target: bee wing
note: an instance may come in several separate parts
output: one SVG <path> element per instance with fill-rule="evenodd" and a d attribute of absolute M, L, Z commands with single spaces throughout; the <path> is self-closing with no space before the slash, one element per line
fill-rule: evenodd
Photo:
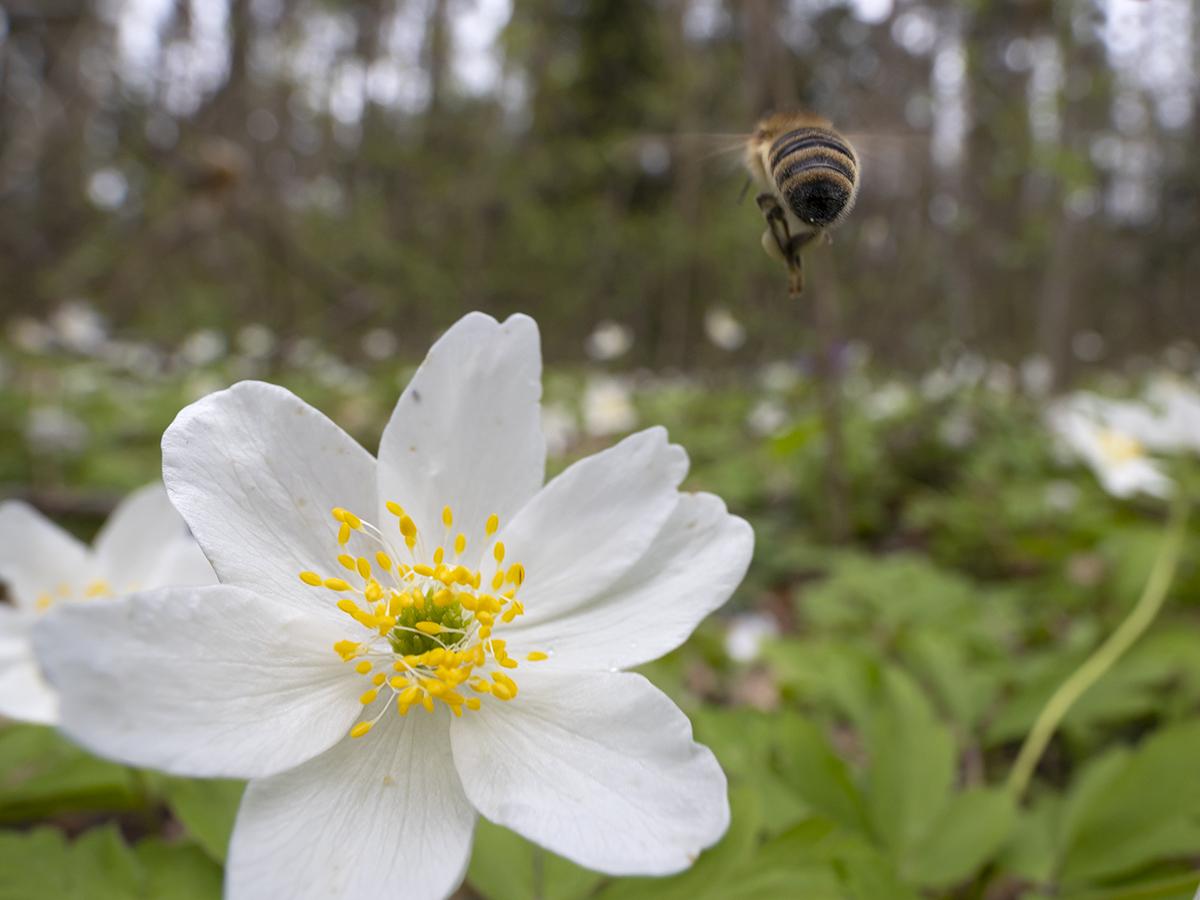
<path fill-rule="evenodd" d="M 642 133 L 617 142 L 614 146 L 614 155 L 623 162 L 632 163 L 650 171 L 664 171 L 676 160 L 688 160 L 708 163 L 715 159 L 726 160 L 735 165 L 750 136 L 744 133 L 672 133 L 666 134 Z"/>

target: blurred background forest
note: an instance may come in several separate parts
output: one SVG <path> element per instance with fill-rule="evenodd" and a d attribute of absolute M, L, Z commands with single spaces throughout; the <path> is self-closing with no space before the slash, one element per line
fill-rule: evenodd
<path fill-rule="evenodd" d="M 1200 0 L 0 0 L 0 499 L 19 497 L 89 539 L 122 493 L 159 477 L 161 433 L 185 404 L 243 378 L 267 378 L 296 391 L 373 451 L 402 386 L 434 337 L 467 310 L 536 316 L 547 361 L 543 415 L 552 472 L 640 427 L 663 423 L 693 461 L 687 489 L 712 491 L 755 527 L 756 553 L 744 585 L 681 649 L 643 671 L 682 705 L 731 778 L 731 831 L 689 871 L 666 880 L 606 878 L 545 854 L 505 830 L 481 822 L 462 898 L 493 900 L 881 900 L 1193 900 L 1200 866 L 1200 525 L 1183 502 L 1200 490 Z M 242 785 L 169 778 L 93 758 L 46 727 L 7 722 L 0 736 L 0 900 L 214 900 Z M 859 205 L 831 244 L 807 253 L 805 295 L 789 299 L 784 271 L 760 249 L 761 222 L 733 147 L 767 109 L 813 108 L 853 136 L 864 160 Z M 1131 613 L 1164 603 L 1145 634 L 1067 712 L 1035 755 L 1020 752 L 1046 703 Z"/>
<path fill-rule="evenodd" d="M 1192 0 L 1045 0 L 894 3 L 890 0 L 364 0 L 6 0 L 0 20 L 0 290 L 6 312 L 37 314 L 63 301 L 85 297 L 117 327 L 172 341 L 201 326 L 228 331 L 250 319 L 284 335 L 321 334 L 353 353 L 365 331 L 385 327 L 410 354 L 466 309 L 530 312 L 552 338 L 551 357 L 575 355 L 596 321 L 613 318 L 633 330 L 630 363 L 685 367 L 726 361 L 704 339 L 703 316 L 714 306 L 734 309 L 746 332 L 741 359 L 794 351 L 812 308 L 788 303 L 776 268 L 759 249 L 760 214 L 741 189 L 737 154 L 718 156 L 700 135 L 746 133 L 764 111 L 804 105 L 861 138 L 865 170 L 859 208 L 830 251 L 812 255 L 810 289 L 835 295 L 844 331 L 887 359 L 923 369 L 950 343 L 1010 358 L 1040 352 L 1063 374 L 1078 364 L 1144 352 L 1200 330 L 1194 287 L 1200 280 L 1200 164 L 1199 15 Z"/>

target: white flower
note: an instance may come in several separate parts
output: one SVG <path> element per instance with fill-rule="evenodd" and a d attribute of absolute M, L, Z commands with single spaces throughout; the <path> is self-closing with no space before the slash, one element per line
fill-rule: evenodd
<path fill-rule="evenodd" d="M 555 458 L 563 456 L 575 440 L 579 430 L 574 413 L 568 407 L 558 403 L 543 404 L 541 413 L 542 425 L 548 456 Z"/>
<path fill-rule="evenodd" d="M 1108 493 L 1121 498 L 1143 493 L 1164 498 L 1172 492 L 1172 482 L 1163 472 L 1159 464 L 1148 455 L 1146 444 L 1139 436 L 1155 429 L 1153 413 L 1141 404 L 1107 400 L 1094 394 L 1081 393 L 1056 401 L 1046 412 L 1049 428 L 1067 451 L 1090 467 Z"/>
<path fill-rule="evenodd" d="M 86 447 L 90 435 L 86 424 L 72 414 L 59 407 L 47 406 L 40 406 L 31 409 L 24 431 L 25 440 L 30 449 L 38 453 L 74 455 L 79 453 Z"/>
<path fill-rule="evenodd" d="M 783 406 L 771 399 L 765 399 L 758 402 L 747 415 L 746 423 L 753 434 L 764 437 L 776 435 L 787 422 L 787 413 Z"/>
<path fill-rule="evenodd" d="M 180 347 L 178 353 L 180 358 L 187 366 L 198 368 L 210 365 L 220 359 L 227 353 L 228 343 L 224 335 L 214 329 L 202 329 L 194 332 L 186 338 Z"/>
<path fill-rule="evenodd" d="M 107 339 L 107 330 L 104 320 L 88 302 L 78 300 L 65 303 L 57 309 L 50 319 L 50 323 L 60 345 L 73 352 L 88 355 L 96 353 L 102 348 Z"/>
<path fill-rule="evenodd" d="M 251 778 L 231 841 L 226 886 L 228 900 L 447 896 L 463 878 L 477 813 L 588 867 L 615 874 L 662 874 L 686 868 L 729 822 L 725 779 L 710 751 L 694 743 L 687 718 L 642 676 L 623 672 L 677 647 L 740 581 L 752 553 L 752 531 L 714 496 L 678 492 L 688 461 L 661 429 L 646 430 L 572 466 L 544 487 L 539 338 L 533 320 L 471 314 L 438 340 L 402 396 L 383 434 L 378 462 L 328 419 L 282 388 L 242 383 L 185 409 L 163 438 L 167 488 L 224 582 L 219 587 L 142 593 L 105 607 L 76 606 L 38 626 L 37 646 L 51 679 L 63 690 L 63 730 L 98 753 L 178 774 Z"/>
<path fill-rule="evenodd" d="M 718 348 L 729 351 L 733 351 L 741 347 L 745 343 L 746 335 L 744 326 L 725 308 L 713 308 L 706 311 L 704 318 L 704 326 L 706 334 L 711 342 Z"/>
<path fill-rule="evenodd" d="M 260 323 L 252 323 L 244 326 L 237 332 L 237 342 L 240 352 L 250 359 L 259 360 L 264 359 L 269 356 L 274 349 L 277 342 L 276 336 L 271 329 Z"/>
<path fill-rule="evenodd" d="M 40 675 L 31 646 L 31 628 L 49 610 L 52 617 L 60 605 L 115 596 L 128 591 L 177 584 L 212 584 L 216 576 L 169 501 L 161 484 L 152 484 L 130 495 L 116 508 L 90 548 L 21 501 L 0 503 L 0 582 L 5 583 L 12 605 L 0 605 L 0 715 L 31 722 L 52 723 L 57 719 L 57 696 Z"/>
<path fill-rule="evenodd" d="M 585 350 L 592 359 L 599 361 L 608 361 L 624 355 L 631 348 L 633 341 L 633 334 L 626 326 L 611 320 L 606 320 L 599 323 L 585 342 Z"/>
<path fill-rule="evenodd" d="M 591 437 L 603 437 L 629 431 L 637 426 L 637 412 L 633 405 L 630 392 L 623 381 L 608 377 L 596 377 L 589 380 L 585 387 L 582 399 L 582 413 L 584 429 Z"/>
<path fill-rule="evenodd" d="M 736 662 L 745 663 L 753 662 L 760 656 L 762 641 L 776 637 L 781 633 L 776 619 L 768 614 L 755 612 L 736 615 L 730 622 L 726 632 L 724 644 L 727 655 Z"/>
<path fill-rule="evenodd" d="M 1161 376 L 1152 380 L 1145 393 L 1146 399 L 1159 417 L 1153 432 L 1142 436 L 1145 443 L 1152 448 L 1171 453 L 1185 452 L 1200 453 L 1200 391 L 1195 384 L 1180 378 Z"/>

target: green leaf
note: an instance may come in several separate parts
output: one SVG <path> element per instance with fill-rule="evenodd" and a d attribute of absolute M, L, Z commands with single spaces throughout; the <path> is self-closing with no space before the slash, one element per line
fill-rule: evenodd
<path fill-rule="evenodd" d="M 142 804 L 142 798 L 132 772 L 125 767 L 97 759 L 59 736 L 53 729 L 39 726 L 16 725 L 0 728 L 0 821 L 24 821 L 44 818 L 61 812 L 95 810 L 117 811 L 135 808 Z"/>
<path fill-rule="evenodd" d="M 74 897 L 84 900 L 128 900 L 146 896 L 142 890 L 143 878 L 142 869 L 134 854 L 125 843 L 115 825 L 110 824 L 85 831 L 71 846 L 69 863 Z"/>
<path fill-rule="evenodd" d="M 1153 861 L 1200 854 L 1200 765 L 1200 722 L 1191 722 L 1158 732 L 1131 753 L 1115 752 L 1090 768 L 1068 800 L 1059 840 L 1061 849 L 1060 878 L 1066 884 L 1097 881 L 1130 872 Z"/>
<path fill-rule="evenodd" d="M 589 896 L 603 876 L 578 866 L 530 843 L 508 829 L 480 819 L 476 828 L 473 853 L 467 877 L 472 887 L 488 900 L 518 900 L 538 896 L 546 900 L 575 900 Z"/>
<path fill-rule="evenodd" d="M 880 704 L 871 720 L 867 735 L 870 762 L 867 772 L 867 800 L 870 817 L 876 833 L 897 859 L 904 859 L 928 830 L 945 805 L 955 773 L 956 747 L 951 733 L 936 717 L 928 701 L 911 678 L 899 670 L 889 669 L 885 673 Z"/>
<path fill-rule="evenodd" d="M 903 868 L 913 881 L 925 887 L 947 887 L 963 882 L 998 853 L 1012 832 L 1016 819 L 1016 812 L 1009 792 L 1001 788 L 973 788 L 953 796 L 931 828 L 904 861 Z"/>
<path fill-rule="evenodd" d="M 201 847 L 217 862 L 224 862 L 237 811 L 245 786 L 242 781 L 222 780 L 198 780 L 164 776 L 162 783 L 162 793 L 173 814 L 179 819 Z"/>
<path fill-rule="evenodd" d="M 71 886 L 67 847 L 62 834 L 56 829 L 45 827 L 26 833 L 0 832 L 0 896 L 0 900 L 29 900 L 33 898 L 70 899 Z"/>
<path fill-rule="evenodd" d="M 140 841 L 134 848 L 134 852 L 145 873 L 144 896 L 147 900 L 220 900 L 222 888 L 222 870 L 201 847 L 193 844 L 169 844 L 156 837 Z"/>
<path fill-rule="evenodd" d="M 868 826 L 864 804 L 846 765 L 834 752 L 820 728 L 808 721 L 797 716 L 786 716 L 780 722 L 778 753 L 780 772 L 784 779 L 813 810 L 832 820 L 853 830 L 866 830 Z"/>

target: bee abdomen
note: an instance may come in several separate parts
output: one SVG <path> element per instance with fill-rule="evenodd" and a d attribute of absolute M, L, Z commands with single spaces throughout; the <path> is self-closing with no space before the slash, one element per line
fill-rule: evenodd
<path fill-rule="evenodd" d="M 857 175 L 857 162 L 853 151 L 847 142 L 834 132 L 819 127 L 804 127 L 787 132 L 773 142 L 769 155 L 771 176 L 784 200 L 800 220 L 816 227 L 830 227 L 848 212 L 855 195 Z"/>

